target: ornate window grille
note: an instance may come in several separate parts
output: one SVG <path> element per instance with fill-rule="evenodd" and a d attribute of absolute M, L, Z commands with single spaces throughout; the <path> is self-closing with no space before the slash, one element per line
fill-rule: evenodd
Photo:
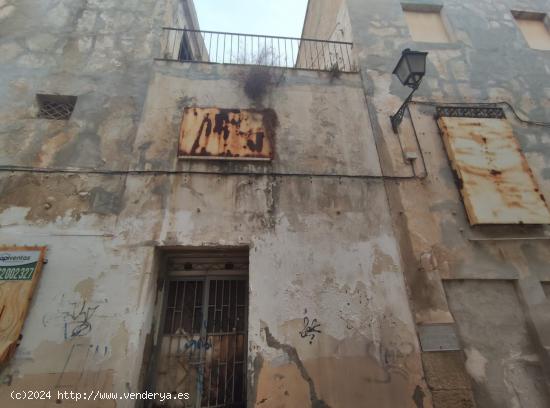
<path fill-rule="evenodd" d="M 506 117 L 503 110 L 497 107 L 485 107 L 463 106 L 438 106 L 436 109 L 436 117 L 457 117 L 480 118 L 486 118 L 505 119 Z"/>

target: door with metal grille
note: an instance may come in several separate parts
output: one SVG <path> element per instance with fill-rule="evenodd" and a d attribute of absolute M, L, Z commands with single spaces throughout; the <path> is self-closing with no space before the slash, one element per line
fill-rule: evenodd
<path fill-rule="evenodd" d="M 246 407 L 246 369 L 248 289 L 246 276 L 204 276 L 202 277 L 179 277 L 167 279 L 165 288 L 167 295 L 164 302 L 162 322 L 157 360 L 155 391 L 167 393 L 189 393 L 191 399 L 180 401 L 184 407 Z"/>

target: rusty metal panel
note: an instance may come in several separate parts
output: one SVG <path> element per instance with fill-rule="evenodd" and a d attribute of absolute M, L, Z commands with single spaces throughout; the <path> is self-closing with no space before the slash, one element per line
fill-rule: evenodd
<path fill-rule="evenodd" d="M 453 117 L 439 117 L 438 123 L 442 133 L 447 152 L 453 167 L 461 183 L 461 191 L 468 216 L 471 225 L 488 224 L 550 224 L 550 212 L 544 197 L 540 191 L 536 181 L 508 122 L 504 119 Z"/>
<path fill-rule="evenodd" d="M 204 108 L 190 107 L 184 109 L 180 132 L 179 147 L 179 158 L 269 160 L 273 159 L 273 136 L 276 123 L 276 116 L 272 110 L 234 109 Z"/>

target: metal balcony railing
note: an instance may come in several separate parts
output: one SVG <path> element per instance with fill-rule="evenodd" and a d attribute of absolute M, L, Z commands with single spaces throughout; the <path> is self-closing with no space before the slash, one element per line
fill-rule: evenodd
<path fill-rule="evenodd" d="M 158 60 L 165 60 L 187 62 L 199 62 L 225 64 L 255 65 L 335 72 L 356 72 L 357 68 L 353 58 L 353 44 L 347 42 L 307 39 L 303 38 L 282 37 L 184 29 L 163 27 L 162 54 Z"/>

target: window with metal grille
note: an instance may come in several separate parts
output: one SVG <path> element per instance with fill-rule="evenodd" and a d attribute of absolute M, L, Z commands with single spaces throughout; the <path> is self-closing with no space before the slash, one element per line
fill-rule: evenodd
<path fill-rule="evenodd" d="M 68 120 L 73 112 L 77 100 L 77 96 L 63 95 L 41 94 L 37 94 L 36 96 L 39 109 L 38 116 L 39 118 L 56 120 Z"/>
<path fill-rule="evenodd" d="M 239 250 L 198 252 L 174 255 L 168 259 L 166 270 L 168 276 L 164 284 L 164 297 L 157 351 L 155 357 L 155 376 L 152 380 L 154 391 L 164 393 L 189 393 L 190 397 L 185 406 L 198 408 L 207 407 L 228 407 L 237 408 L 246 406 L 248 289 L 248 250 Z"/>

